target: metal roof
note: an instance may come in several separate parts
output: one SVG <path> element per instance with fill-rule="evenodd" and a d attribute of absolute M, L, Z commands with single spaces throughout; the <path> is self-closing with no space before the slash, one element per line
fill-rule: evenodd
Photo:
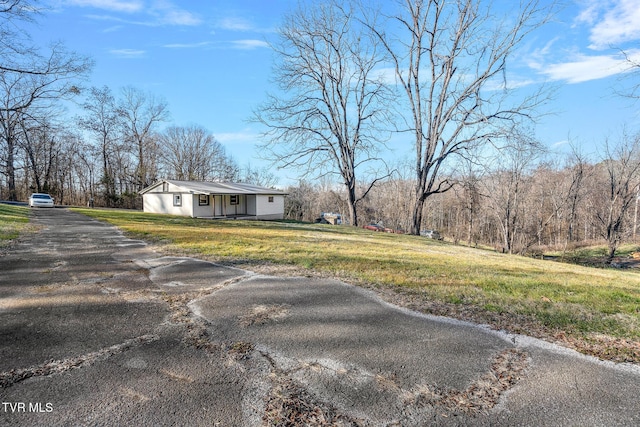
<path fill-rule="evenodd" d="M 243 183 L 219 182 L 185 181 L 175 180 L 162 180 L 140 191 L 140 194 L 144 194 L 166 182 L 175 186 L 186 192 L 196 194 L 249 194 L 272 195 L 285 195 L 285 192 L 255 185 Z"/>

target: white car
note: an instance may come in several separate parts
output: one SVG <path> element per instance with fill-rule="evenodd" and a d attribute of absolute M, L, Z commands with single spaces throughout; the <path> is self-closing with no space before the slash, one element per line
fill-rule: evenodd
<path fill-rule="evenodd" d="M 54 201 L 52 197 L 48 194 L 40 193 L 33 193 L 29 199 L 29 207 L 49 207 L 54 208 Z"/>

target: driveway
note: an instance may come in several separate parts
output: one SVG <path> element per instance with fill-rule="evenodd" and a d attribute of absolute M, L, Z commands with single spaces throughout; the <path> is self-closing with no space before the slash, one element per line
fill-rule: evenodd
<path fill-rule="evenodd" d="M 369 291 L 332 280 L 264 276 L 195 259 L 161 256 L 143 242 L 127 239 L 117 229 L 64 209 L 33 210 L 33 223 L 42 229 L 24 238 L 0 259 L 0 425 L 192 425 L 196 426 L 323 425 L 404 426 L 455 425 L 640 425 L 640 367 L 603 362 L 528 337 L 502 334 L 473 324 L 422 315 L 387 304 Z"/>

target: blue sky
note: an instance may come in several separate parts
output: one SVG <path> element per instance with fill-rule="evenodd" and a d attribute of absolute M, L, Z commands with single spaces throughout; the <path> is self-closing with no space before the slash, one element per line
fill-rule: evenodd
<path fill-rule="evenodd" d="M 240 164 L 262 165 L 255 147 L 261 129 L 247 121 L 253 109 L 265 99 L 265 93 L 276 89 L 270 81 L 273 58 L 268 43 L 276 37 L 275 31 L 286 13 L 296 7 L 297 0 L 40 0 L 49 8 L 39 20 L 37 31 L 31 31 L 38 42 L 61 40 L 72 50 L 93 56 L 96 65 L 87 85 L 111 87 L 114 92 L 128 85 L 152 92 L 168 101 L 173 125 L 199 124 L 210 130 Z M 640 72 L 633 78 L 623 78 L 626 67 L 620 48 L 640 63 L 640 0 L 565 0 L 565 6 L 553 22 L 531 36 L 512 59 L 510 80 L 532 87 L 544 83 L 556 85 L 558 89 L 554 100 L 545 109 L 555 113 L 542 119 L 536 129 L 539 139 L 550 148 L 562 149 L 568 138 L 584 146 L 588 153 L 596 143 L 607 137 L 616 137 L 625 124 L 629 129 L 640 130 L 640 105 L 614 94 L 617 88 L 640 83 Z M 279 172 L 283 180 L 294 180 L 295 172 Z M 410 147 L 395 147 L 397 154 L 410 153 Z"/>

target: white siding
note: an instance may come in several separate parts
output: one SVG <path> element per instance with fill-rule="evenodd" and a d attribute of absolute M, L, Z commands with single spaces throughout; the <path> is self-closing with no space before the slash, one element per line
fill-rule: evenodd
<path fill-rule="evenodd" d="M 258 215 L 257 214 L 257 213 L 256 195 L 247 195 L 246 197 L 247 211 L 247 215 L 254 216 Z"/>
<path fill-rule="evenodd" d="M 256 195 L 256 211 L 255 215 L 260 219 L 282 219 L 284 215 L 284 195 Z M 273 202 L 269 202 L 269 197 L 273 197 Z"/>
<path fill-rule="evenodd" d="M 208 188 L 206 183 L 194 183 L 194 188 L 191 187 L 189 182 L 174 182 L 165 181 L 151 187 L 143 193 L 143 203 L 144 211 L 151 213 L 169 214 L 196 217 L 251 217 L 259 219 L 282 219 L 284 215 L 284 194 L 271 195 L 264 191 L 269 189 L 257 188 L 258 194 L 248 193 L 246 188 L 239 184 L 223 183 L 218 185 L 219 189 L 223 194 L 216 193 L 217 188 Z M 209 205 L 199 206 L 200 194 L 205 194 L 209 191 Z M 174 199 L 178 195 L 181 199 L 181 206 L 174 206 Z M 237 204 L 231 204 L 231 198 L 237 199 Z M 238 191 L 239 194 L 235 194 L 230 191 Z"/>
<path fill-rule="evenodd" d="M 165 185 L 168 189 L 168 193 L 180 193 L 182 190 L 178 187 L 172 183 L 168 182 L 165 183 L 162 183 L 154 188 L 153 188 L 147 192 L 152 193 L 166 193 L 164 189 Z"/>
<path fill-rule="evenodd" d="M 187 195 L 181 195 L 182 201 L 182 206 L 174 206 L 174 194 L 170 193 L 160 193 L 150 192 L 143 195 L 143 208 L 144 212 L 152 213 L 169 214 L 187 216 L 192 216 L 192 198 Z"/>
<path fill-rule="evenodd" d="M 213 207 L 214 200 L 214 196 L 207 196 L 209 200 L 209 205 L 200 206 L 199 201 L 200 195 L 196 194 L 192 195 L 193 213 L 193 217 L 212 217 L 214 213 Z"/>

